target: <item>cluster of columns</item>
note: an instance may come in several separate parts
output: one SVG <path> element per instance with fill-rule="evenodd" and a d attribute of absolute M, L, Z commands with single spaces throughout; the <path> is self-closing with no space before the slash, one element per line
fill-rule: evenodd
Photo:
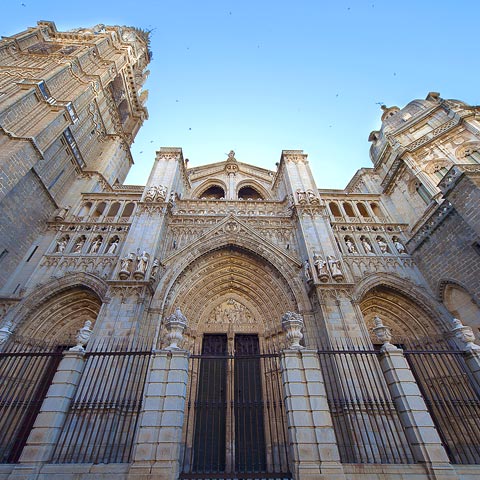
<path fill-rule="evenodd" d="M 289 312 L 284 317 L 282 323 L 289 346 L 281 354 L 282 378 L 288 427 L 292 473 L 295 480 L 312 480 L 322 478 L 340 480 L 345 478 L 337 445 L 324 382 L 317 351 L 304 348 L 300 344 L 303 321 L 300 315 Z M 128 480 L 139 480 L 154 475 L 157 480 L 177 480 L 181 465 L 181 449 L 188 377 L 189 352 L 181 349 L 182 332 L 186 325 L 186 319 L 178 309 L 166 322 L 170 347 L 152 352 L 145 388 L 143 407 L 140 415 L 132 461 L 127 476 Z M 383 343 L 380 365 L 416 462 L 423 465 L 429 478 L 438 479 L 454 479 L 458 477 L 449 460 L 413 375 L 402 350 L 389 343 L 391 336 L 388 329 L 377 319 L 375 331 Z M 60 435 L 85 364 L 84 350 L 79 340 L 79 345 L 64 354 L 22 454 L 19 463 L 10 475 L 9 479 L 31 478 L 46 463 L 50 461 Z M 468 335 L 469 328 L 457 323 L 453 330 L 456 335 L 465 345 L 466 360 L 474 376 L 480 381 L 480 347 L 476 346 Z"/>

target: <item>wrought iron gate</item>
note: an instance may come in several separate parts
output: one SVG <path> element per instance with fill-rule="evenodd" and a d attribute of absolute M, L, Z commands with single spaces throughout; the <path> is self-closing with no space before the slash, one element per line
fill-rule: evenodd
<path fill-rule="evenodd" d="M 416 344 L 406 344 L 404 352 L 449 457 L 451 462 L 457 464 L 480 464 L 480 385 L 471 372 L 465 361 L 465 353 L 454 348 L 446 342 L 438 341 L 435 343 L 421 342 L 421 348 Z"/>
<path fill-rule="evenodd" d="M 7 345 L 8 351 L 0 352 L 0 463 L 16 463 L 19 459 L 37 415 L 47 392 L 62 356 L 63 348 L 42 343 L 36 344 L 20 339 L 14 339 Z"/>
<path fill-rule="evenodd" d="M 183 468 L 180 479 L 192 479 L 291 478 L 287 452 L 288 447 L 285 416 L 280 378 L 279 355 L 274 353 L 264 354 L 260 353 L 258 337 L 254 335 L 235 335 L 233 356 L 227 353 L 227 335 L 205 335 L 201 354 L 191 356 L 184 442 Z"/>

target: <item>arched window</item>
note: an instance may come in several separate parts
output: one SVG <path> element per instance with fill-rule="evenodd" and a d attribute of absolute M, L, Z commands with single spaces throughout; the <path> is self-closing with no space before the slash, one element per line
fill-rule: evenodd
<path fill-rule="evenodd" d="M 90 202 L 86 202 L 81 208 L 79 214 L 80 217 L 85 217 L 89 215 L 92 205 L 92 203 Z"/>
<path fill-rule="evenodd" d="M 238 193 L 238 199 L 243 200 L 263 200 L 262 196 L 258 191 L 251 187 L 247 186 L 245 186 L 240 189 Z"/>
<path fill-rule="evenodd" d="M 335 217 L 340 217 L 342 216 L 340 210 L 338 206 L 335 202 L 331 202 L 329 203 L 329 207 L 331 214 Z"/>
<path fill-rule="evenodd" d="M 106 208 L 106 203 L 104 202 L 100 202 L 97 206 L 93 214 L 93 216 L 97 218 L 101 216 L 104 212 Z"/>
<path fill-rule="evenodd" d="M 371 215 L 369 215 L 367 210 L 364 204 L 362 203 L 357 203 L 356 205 L 362 217 L 368 217 Z"/>
<path fill-rule="evenodd" d="M 382 211 L 381 211 L 379 206 L 375 203 L 371 203 L 370 206 L 373 212 L 376 217 L 382 217 Z"/>
<path fill-rule="evenodd" d="M 344 201 L 343 206 L 344 210 L 347 216 L 350 217 L 355 217 L 355 214 L 352 207 L 349 203 L 345 202 Z"/>
<path fill-rule="evenodd" d="M 199 196 L 201 199 L 214 200 L 218 200 L 224 198 L 225 198 L 225 193 L 223 189 L 219 186 L 215 185 L 208 188 Z"/>
<path fill-rule="evenodd" d="M 430 203 L 432 197 L 430 193 L 425 186 L 418 180 L 414 182 L 415 190 L 422 199 L 423 199 L 426 204 Z"/>
<path fill-rule="evenodd" d="M 126 217 L 130 217 L 133 213 L 134 207 L 135 206 L 134 203 L 130 202 L 131 203 L 127 203 L 124 208 L 121 216 L 124 218 Z"/>
<path fill-rule="evenodd" d="M 116 202 L 112 204 L 108 212 L 107 216 L 110 217 L 114 217 L 118 214 L 120 207 L 120 203 Z"/>

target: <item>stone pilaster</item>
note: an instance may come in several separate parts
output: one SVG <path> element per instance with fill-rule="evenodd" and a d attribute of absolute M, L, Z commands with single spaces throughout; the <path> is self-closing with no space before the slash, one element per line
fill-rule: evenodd
<path fill-rule="evenodd" d="M 189 352 L 182 350 L 156 350 L 151 360 L 150 369 L 145 387 L 145 397 L 139 423 L 138 435 L 135 444 L 131 467 L 128 479 L 146 479 L 145 475 L 152 475 L 159 480 L 170 480 L 178 477 L 180 466 L 180 450 L 185 407 Z"/>
<path fill-rule="evenodd" d="M 414 457 L 416 461 L 425 465 L 431 479 L 454 479 L 458 478 L 449 462 L 449 459 L 421 394 L 417 384 L 401 349 L 384 351 L 380 359 L 380 363 L 391 395 L 394 402 L 401 422 L 403 426 Z"/>
<path fill-rule="evenodd" d="M 66 351 L 50 386 L 34 425 L 20 458 L 20 464 L 35 464 L 49 461 L 58 440 L 84 368 L 85 360 L 83 351 Z"/>
<path fill-rule="evenodd" d="M 329 408 L 318 356 L 315 350 L 285 350 L 282 355 L 282 375 L 289 432 L 290 449 L 292 461 L 292 472 L 296 480 L 317 480 L 324 477 L 333 480 L 345 479 L 343 472 Z"/>

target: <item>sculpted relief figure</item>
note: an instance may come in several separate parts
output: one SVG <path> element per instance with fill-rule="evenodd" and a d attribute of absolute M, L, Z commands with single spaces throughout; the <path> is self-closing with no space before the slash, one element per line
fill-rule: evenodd
<path fill-rule="evenodd" d="M 131 253 L 129 255 L 124 257 L 125 258 L 120 259 L 120 262 L 121 266 L 119 274 L 119 278 L 123 280 L 127 279 L 130 275 L 130 267 L 132 263 L 135 258 L 135 254 Z"/>
<path fill-rule="evenodd" d="M 315 253 L 314 253 L 313 257 L 315 270 L 316 268 L 317 275 L 320 281 L 325 282 L 328 280 L 329 276 L 328 272 L 327 263 L 319 254 Z"/>
<path fill-rule="evenodd" d="M 150 275 L 151 280 L 152 279 L 156 279 L 157 274 L 160 263 L 158 258 L 156 257 L 155 257 L 152 263 L 152 267 Z"/>
<path fill-rule="evenodd" d="M 145 274 L 148 265 L 149 257 L 145 250 L 143 251 L 141 255 L 137 257 L 137 265 L 136 272 L 140 272 L 144 274 Z"/>

